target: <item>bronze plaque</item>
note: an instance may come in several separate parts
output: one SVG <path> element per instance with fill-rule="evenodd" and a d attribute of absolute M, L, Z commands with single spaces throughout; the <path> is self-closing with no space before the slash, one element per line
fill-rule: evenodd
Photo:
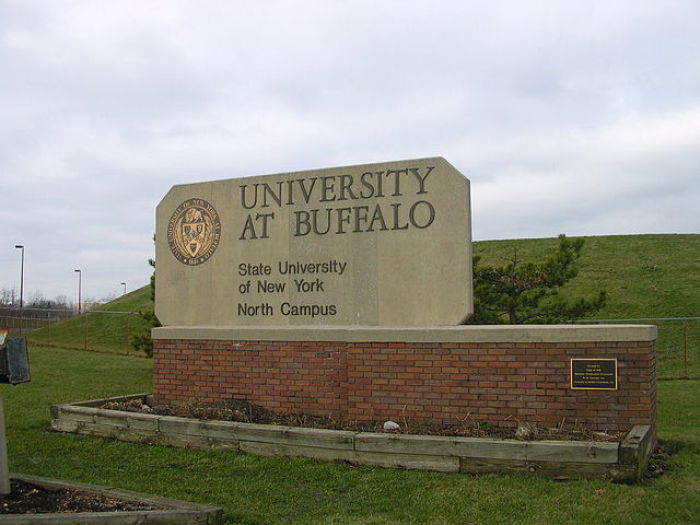
<path fill-rule="evenodd" d="M 617 377 L 617 359 L 611 358 L 582 358 L 578 359 L 571 359 L 571 389 L 617 390 L 618 386 Z"/>

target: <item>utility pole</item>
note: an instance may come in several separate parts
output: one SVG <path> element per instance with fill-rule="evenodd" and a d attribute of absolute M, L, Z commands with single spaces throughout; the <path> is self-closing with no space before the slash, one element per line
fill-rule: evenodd
<path fill-rule="evenodd" d="M 82 290 L 81 292 L 82 284 L 82 273 L 80 269 L 75 269 L 74 272 L 78 273 L 78 315 L 82 314 L 81 313 L 81 300 L 82 302 L 81 296 Z"/>
<path fill-rule="evenodd" d="M 20 291 L 20 335 L 22 335 L 23 323 L 23 296 L 24 274 L 24 245 L 15 245 L 15 249 L 21 249 L 21 268 Z"/>

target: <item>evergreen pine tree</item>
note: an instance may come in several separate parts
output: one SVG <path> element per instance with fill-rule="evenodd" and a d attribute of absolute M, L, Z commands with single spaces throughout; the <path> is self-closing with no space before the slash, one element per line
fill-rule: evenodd
<path fill-rule="evenodd" d="M 599 311 L 606 303 L 606 294 L 603 290 L 593 299 L 578 298 L 573 300 L 566 300 L 559 296 L 562 287 L 579 273 L 576 263 L 580 256 L 585 239 L 570 239 L 562 234 L 559 238 L 558 250 L 539 263 L 523 262 L 518 256 L 516 247 L 504 266 L 480 266 L 478 256 L 474 256 L 474 314 L 466 324 L 549 324 L 560 323 L 584 317 Z"/>

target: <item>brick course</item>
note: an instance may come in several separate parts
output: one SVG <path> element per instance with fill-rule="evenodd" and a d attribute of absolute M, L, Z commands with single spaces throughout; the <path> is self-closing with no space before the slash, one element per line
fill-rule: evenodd
<path fill-rule="evenodd" d="M 244 341 L 156 339 L 154 343 L 154 394 L 158 403 L 216 402 L 234 398 L 250 401 L 277 412 L 302 413 L 359 421 L 384 420 L 435 422 L 451 424 L 467 421 L 510 427 L 524 420 L 547 428 L 563 423 L 600 431 L 627 431 L 635 424 L 655 425 L 656 402 L 654 342 L 526 343 L 436 343 L 277 341 Z M 571 390 L 570 385 L 570 358 L 618 358 L 618 390 Z"/>

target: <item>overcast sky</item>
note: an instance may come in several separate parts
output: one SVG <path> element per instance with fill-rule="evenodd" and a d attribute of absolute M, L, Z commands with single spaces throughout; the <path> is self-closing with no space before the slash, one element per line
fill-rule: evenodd
<path fill-rule="evenodd" d="M 0 1 L 0 288 L 19 288 L 20 252 L 13 245 L 25 244 L 25 299 L 40 291 L 48 298 L 62 294 L 75 301 L 78 267 L 83 271 L 83 296 L 98 298 L 120 293 L 125 280 L 129 290 L 145 285 L 151 272 L 146 260 L 153 255 L 154 208 L 172 185 L 205 180 L 441 155 L 472 180 L 473 233 L 475 240 L 570 235 L 700 232 L 700 3 L 696 1 L 443 1 L 228 1 Z"/>

